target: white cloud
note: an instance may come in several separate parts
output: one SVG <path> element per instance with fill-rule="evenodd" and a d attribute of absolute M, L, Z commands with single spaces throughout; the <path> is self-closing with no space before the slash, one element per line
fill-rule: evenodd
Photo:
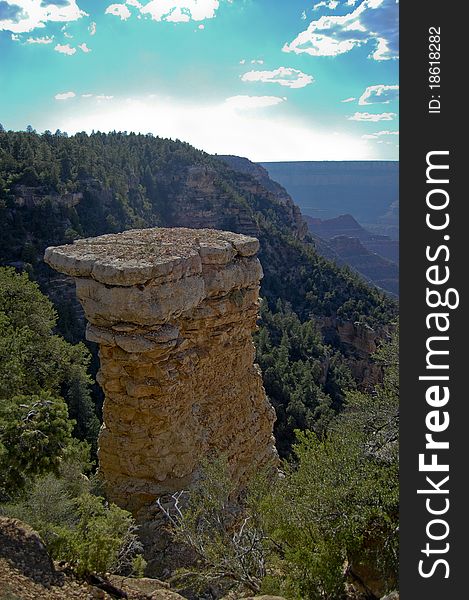
<path fill-rule="evenodd" d="M 53 34 L 52 36 L 48 36 L 36 37 L 37 38 L 32 37 L 28 37 L 26 41 L 27 44 L 49 44 L 53 42 L 54 38 Z"/>
<path fill-rule="evenodd" d="M 96 34 L 96 30 L 97 26 L 96 27 L 96 22 L 92 22 L 89 26 L 88 29 L 90 36 L 94 36 Z"/>
<path fill-rule="evenodd" d="M 314 78 L 310 75 L 306 74 L 299 70 L 285 67 L 278 67 L 280 68 L 270 71 L 250 71 L 241 76 L 242 81 L 249 82 L 276 83 L 286 87 L 295 88 L 302 88 L 314 82 Z"/>
<path fill-rule="evenodd" d="M 94 98 L 98 101 L 99 105 L 100 103 L 109 101 L 113 99 L 115 97 L 112 95 L 103 95 L 105 94 L 96 95 L 89 93 L 84 93 L 86 94 L 81 94 L 81 97 L 87 99 L 92 98 Z"/>
<path fill-rule="evenodd" d="M 241 100 L 198 104 L 179 101 L 173 98 L 153 97 L 127 100 L 116 98 L 111 102 L 101 103 L 87 102 L 79 113 L 70 106 L 70 110 L 57 116 L 45 112 L 36 126 L 42 130 L 58 128 L 69 132 L 98 130 L 102 131 L 123 130 L 146 133 L 150 131 L 156 135 L 184 140 L 210 153 L 243 155 L 255 161 L 318 160 L 364 160 L 376 157 L 373 146 L 358 136 L 344 133 L 334 136 L 319 123 L 313 123 L 283 115 L 276 108 L 257 106 L 255 110 L 240 110 Z"/>
<path fill-rule="evenodd" d="M 64 37 L 68 39 L 73 39 L 73 35 L 69 34 L 66 30 L 64 33 Z"/>
<path fill-rule="evenodd" d="M 214 18 L 220 3 L 220 0 L 151 0 L 144 5 L 138 0 L 126 0 L 126 2 L 120 3 L 115 3 L 108 6 L 105 13 L 114 15 L 126 20 L 132 16 L 129 6 L 136 8 L 139 12 L 138 19 L 142 15 L 147 16 L 153 20 L 158 21 L 164 21 L 177 23 L 181 22 L 198 21 Z"/>
<path fill-rule="evenodd" d="M 55 95 L 55 99 L 63 101 L 63 100 L 67 100 L 76 96 L 75 92 L 71 91 L 67 92 L 61 93 L 59 93 Z"/>
<path fill-rule="evenodd" d="M 301 18 L 302 20 L 306 20 L 307 18 L 307 14 L 305 10 L 303 10 L 301 14 Z"/>
<path fill-rule="evenodd" d="M 343 100 L 340 101 L 343 103 L 348 103 L 356 100 L 356 97 L 351 97 L 347 98 Z"/>
<path fill-rule="evenodd" d="M 88 53 L 92 51 L 87 45 L 86 43 L 81 43 L 83 44 L 78 45 L 78 49 L 79 47 L 84 53 Z"/>
<path fill-rule="evenodd" d="M 326 1 L 322 0 L 322 1 L 313 6 L 313 10 L 315 11 L 322 7 L 324 7 L 330 10 L 335 10 L 339 4 L 339 0 L 330 0 Z"/>
<path fill-rule="evenodd" d="M 260 59 L 253 59 L 249 62 L 251 62 L 251 64 L 257 64 L 261 65 L 264 64 L 264 60 Z"/>
<path fill-rule="evenodd" d="M 397 116 L 396 113 L 388 112 L 387 113 L 373 114 L 365 112 L 357 112 L 347 119 L 357 121 L 365 121 L 372 122 L 393 120 Z"/>
<path fill-rule="evenodd" d="M 376 60 L 388 60 L 392 58 L 398 58 L 398 3 L 394 0 L 364 0 L 348 14 L 335 16 L 326 15 L 312 21 L 306 29 L 298 34 L 294 40 L 284 45 L 283 51 L 297 53 L 295 54 L 306 53 L 315 56 L 335 56 L 349 52 L 355 48 L 368 44 L 373 48 L 369 58 Z"/>
<path fill-rule="evenodd" d="M 246 59 L 241 59 L 239 62 L 239 64 L 244 65 L 246 63 Z"/>
<path fill-rule="evenodd" d="M 198 21 L 214 18 L 220 3 L 219 0 L 152 0 L 140 8 L 140 12 L 144 15 L 149 15 L 153 20 L 178 22 L 191 20 Z"/>
<path fill-rule="evenodd" d="M 205 29 L 205 25 L 203 24 L 199 24 L 198 27 L 199 30 L 201 30 Z"/>
<path fill-rule="evenodd" d="M 84 16 L 89 16 L 85 12 L 78 7 L 76 0 L 69 0 L 69 4 L 63 5 L 51 4 L 45 5 L 37 0 L 3 0 L 13 9 L 17 9 L 15 16 L 0 20 L 0 30 L 6 30 L 15 33 L 22 33 L 29 32 L 37 28 L 44 28 L 47 22 L 69 22 L 78 20 Z"/>
<path fill-rule="evenodd" d="M 15 34 L 12 33 L 11 36 L 12 41 L 20 41 L 21 39 L 19 35 Z"/>
<path fill-rule="evenodd" d="M 370 140 L 374 140 L 380 138 L 378 137 L 387 136 L 399 136 L 399 131 L 395 131 L 383 130 L 385 131 L 380 131 L 373 134 L 369 134 L 363 135 L 360 137 L 363 139 Z M 389 143 L 393 143 L 391 142 L 386 142 Z"/>
<path fill-rule="evenodd" d="M 76 48 L 72 47 L 68 44 L 63 45 L 59 44 L 57 44 L 54 49 L 56 51 L 63 54 L 70 55 L 74 55 L 76 52 Z"/>
<path fill-rule="evenodd" d="M 118 17 L 122 20 L 126 20 L 131 17 L 131 13 L 126 4 L 111 4 L 105 9 L 105 14 L 110 14 Z"/>
<path fill-rule="evenodd" d="M 225 99 L 225 106 L 237 110 L 247 110 L 251 109 L 264 108 L 277 105 L 285 101 L 284 99 L 276 96 L 260 96 L 238 95 Z"/>
<path fill-rule="evenodd" d="M 395 57 L 394 56 L 392 51 L 389 47 L 389 42 L 384 38 L 380 37 L 376 39 L 378 44 L 376 48 L 368 57 L 378 61 L 388 60 Z"/>
<path fill-rule="evenodd" d="M 363 106 L 378 103 L 387 104 L 397 99 L 399 94 L 399 85 L 388 85 L 380 84 L 367 87 L 359 99 L 358 104 Z"/>

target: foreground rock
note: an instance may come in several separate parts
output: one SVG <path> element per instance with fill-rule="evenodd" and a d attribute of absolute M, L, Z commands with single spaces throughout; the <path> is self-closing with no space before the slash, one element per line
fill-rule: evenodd
<path fill-rule="evenodd" d="M 89 578 L 96 580 L 96 585 L 75 579 L 69 571 L 63 572 L 54 565 L 38 533 L 19 520 L 0 516 L 0 600 L 111 600 L 115 598 L 126 598 L 130 600 L 184 600 L 182 596 L 170 590 L 169 585 L 154 579 L 136 579 L 112 575 L 104 578 L 100 577 Z"/>
<path fill-rule="evenodd" d="M 56 572 L 52 561 L 49 556 L 44 544 L 38 534 L 27 525 L 18 520 L 4 517 L 0 517 L 0 558 L 6 561 L 25 576 L 45 586 L 49 586 L 59 578 Z"/>
<path fill-rule="evenodd" d="M 77 241 L 72 245 L 48 248 L 44 260 L 56 270 L 74 277 L 78 296 L 88 321 L 87 339 L 99 343 L 101 366 L 98 377 L 105 394 L 104 423 L 99 442 L 100 469 L 105 479 L 110 499 L 138 516 L 157 498 L 191 486 L 199 474 L 201 459 L 222 453 L 227 456 L 233 480 L 240 487 L 251 470 L 277 462 L 272 432 L 275 411 L 267 401 L 258 367 L 254 364 L 254 348 L 251 336 L 256 326 L 259 286 L 262 270 L 256 255 L 259 245 L 255 238 L 214 230 L 194 230 L 181 228 L 136 230 Z"/>

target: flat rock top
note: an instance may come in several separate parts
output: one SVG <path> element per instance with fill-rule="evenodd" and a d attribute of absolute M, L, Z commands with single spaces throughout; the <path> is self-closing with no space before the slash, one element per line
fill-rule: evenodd
<path fill-rule="evenodd" d="M 52 268 L 75 277 L 89 277 L 108 285 L 130 286 L 144 283 L 150 280 L 174 274 L 177 278 L 201 272 L 203 264 L 226 265 L 236 257 L 253 257 L 259 249 L 259 241 L 255 238 L 230 232 L 207 229 L 167 228 L 154 228 L 152 229 L 129 230 L 122 233 L 102 235 L 98 237 L 76 240 L 73 244 L 46 248 L 44 259 Z"/>

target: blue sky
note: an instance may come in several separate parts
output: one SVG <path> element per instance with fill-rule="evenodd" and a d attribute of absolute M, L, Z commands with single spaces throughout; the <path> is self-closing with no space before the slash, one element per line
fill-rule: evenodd
<path fill-rule="evenodd" d="M 8 129 L 24 129 L 29 123 L 39 131 L 60 129 L 68 132 L 100 130 L 140 131 L 184 140 L 210 153 L 242 155 L 256 161 L 398 159 L 398 3 L 394 0 L 135 0 L 0 0 L 0 122 Z"/>

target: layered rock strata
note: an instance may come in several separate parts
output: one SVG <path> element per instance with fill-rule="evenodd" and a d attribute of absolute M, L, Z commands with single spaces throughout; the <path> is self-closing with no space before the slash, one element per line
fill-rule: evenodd
<path fill-rule="evenodd" d="M 256 326 L 259 286 L 263 271 L 256 255 L 259 245 L 255 238 L 216 230 L 166 229 L 161 228 L 129 231 L 76 241 L 73 245 L 47 248 L 44 260 L 56 270 L 74 277 L 78 296 L 88 321 L 86 338 L 100 345 L 100 366 L 98 380 L 104 391 L 104 421 L 99 440 L 99 462 L 110 499 L 135 514 L 161 496 L 190 487 L 199 474 L 202 459 L 219 454 L 227 455 L 233 482 L 241 487 L 250 471 L 277 462 L 272 431 L 275 412 L 266 397 L 258 367 L 254 363 L 252 332 Z"/>

